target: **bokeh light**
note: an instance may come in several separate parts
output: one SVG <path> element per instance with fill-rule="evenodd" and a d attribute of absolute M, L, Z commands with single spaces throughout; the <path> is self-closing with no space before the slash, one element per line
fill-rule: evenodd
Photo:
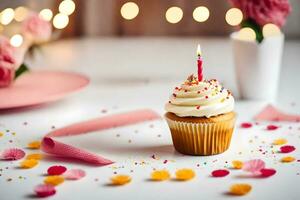
<path fill-rule="evenodd" d="M 22 21 L 26 18 L 28 13 L 28 9 L 22 6 L 18 7 L 15 9 L 14 19 L 18 22 L 21 22 Z"/>
<path fill-rule="evenodd" d="M 59 12 L 66 15 L 70 15 L 75 11 L 75 7 L 76 7 L 74 2 L 71 0 L 64 0 L 60 3 L 59 8 Z"/>
<path fill-rule="evenodd" d="M 205 22 L 209 17 L 210 13 L 208 8 L 203 6 L 201 6 L 196 8 L 195 8 L 193 12 L 193 17 L 195 21 L 200 22 Z"/>
<path fill-rule="evenodd" d="M 53 12 L 49 9 L 44 9 L 40 11 L 39 16 L 43 19 L 47 21 L 50 21 L 51 20 L 53 16 Z"/>
<path fill-rule="evenodd" d="M 255 41 L 256 39 L 256 34 L 254 30 L 248 27 L 244 27 L 246 28 L 242 28 L 238 33 L 238 38 L 242 40 L 251 41 Z"/>
<path fill-rule="evenodd" d="M 180 22 L 183 17 L 183 12 L 181 8 L 177 7 L 170 7 L 166 12 L 165 16 L 167 21 L 170 23 L 174 24 Z"/>
<path fill-rule="evenodd" d="M 14 10 L 11 8 L 7 8 L 1 12 L 1 18 L 0 20 L 1 24 L 6 25 L 8 25 L 14 18 Z"/>
<path fill-rule="evenodd" d="M 124 4 L 121 8 L 120 13 L 121 11 L 121 16 L 125 19 L 130 20 L 134 19 L 138 14 L 139 12 L 139 8 L 137 4 L 133 2 L 128 2 Z"/>
<path fill-rule="evenodd" d="M 62 29 L 66 27 L 68 25 L 69 21 L 69 19 L 67 15 L 60 13 L 58 13 L 58 14 L 54 16 L 53 21 L 53 26 L 58 29 Z"/>
<path fill-rule="evenodd" d="M 232 26 L 236 26 L 240 24 L 241 23 L 243 19 L 243 15 L 241 10 L 237 8 L 232 8 L 230 9 L 226 12 L 226 14 L 225 19 L 228 24 Z"/>
<path fill-rule="evenodd" d="M 265 37 L 276 36 L 281 34 L 280 28 L 277 25 L 269 23 L 269 24 L 264 25 L 262 30 L 264 38 Z"/>
<path fill-rule="evenodd" d="M 22 35 L 18 34 L 16 34 L 12 36 L 10 40 L 10 44 L 15 47 L 20 47 L 23 43 L 23 39 Z"/>

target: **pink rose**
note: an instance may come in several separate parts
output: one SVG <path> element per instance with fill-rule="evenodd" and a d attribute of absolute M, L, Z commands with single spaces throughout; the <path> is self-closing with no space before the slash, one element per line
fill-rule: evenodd
<path fill-rule="evenodd" d="M 7 38 L 3 36 L 0 36 L 0 87 L 4 87 L 8 86 L 13 82 L 15 74 L 15 72 L 22 63 L 24 58 L 24 54 L 23 53 L 12 46 Z"/>
<path fill-rule="evenodd" d="M 46 21 L 40 17 L 39 16 L 37 13 L 32 12 L 23 22 L 22 25 L 22 30 L 23 34 L 33 41 L 33 43 L 37 43 L 44 42 L 50 39 L 52 31 L 52 27 L 50 23 L 51 22 Z"/>
<path fill-rule="evenodd" d="M 282 27 L 285 23 L 287 17 L 291 10 L 291 7 L 288 1 L 289 0 L 229 0 L 232 2 L 233 6 L 239 8 L 243 13 L 245 18 L 249 18 L 252 19 L 261 26 L 262 26 L 268 23 L 272 23 L 278 25 L 276 26 Z"/>

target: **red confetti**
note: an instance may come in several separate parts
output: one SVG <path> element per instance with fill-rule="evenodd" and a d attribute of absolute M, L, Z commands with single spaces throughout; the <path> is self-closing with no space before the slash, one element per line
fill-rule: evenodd
<path fill-rule="evenodd" d="M 276 170 L 271 168 L 267 169 L 269 168 L 265 168 L 260 170 L 261 174 L 261 177 L 269 177 L 274 175 L 275 173 L 276 175 Z"/>
<path fill-rule="evenodd" d="M 48 184 L 44 185 L 41 184 L 41 185 L 36 186 L 34 190 L 34 191 L 38 197 L 46 197 L 54 195 L 56 192 L 55 187 L 51 185 Z"/>
<path fill-rule="evenodd" d="M 47 171 L 48 175 L 60 175 L 64 173 L 67 169 L 66 167 L 62 166 L 52 166 L 50 167 L 49 167 Z"/>
<path fill-rule="evenodd" d="M 227 176 L 230 172 L 229 171 L 224 169 L 219 169 L 221 170 L 215 170 L 210 174 L 214 177 L 223 177 Z"/>
<path fill-rule="evenodd" d="M 84 177 L 85 177 L 86 174 L 84 170 L 78 169 L 70 169 L 72 170 L 68 170 L 66 173 L 65 172 L 63 176 L 67 179 L 72 180 L 78 180 Z"/>
<path fill-rule="evenodd" d="M 251 128 L 252 127 L 252 123 L 246 122 L 243 123 L 242 122 L 240 126 L 243 128 Z"/>
<path fill-rule="evenodd" d="M 163 164 L 166 164 L 168 161 L 169 160 L 164 160 Z"/>
<path fill-rule="evenodd" d="M 278 126 L 274 125 L 268 125 L 266 129 L 269 130 L 275 130 L 279 128 Z"/>
<path fill-rule="evenodd" d="M 288 153 L 293 152 L 296 148 L 293 146 L 289 145 L 284 145 L 286 146 L 282 146 L 280 149 L 280 152 L 283 153 Z"/>

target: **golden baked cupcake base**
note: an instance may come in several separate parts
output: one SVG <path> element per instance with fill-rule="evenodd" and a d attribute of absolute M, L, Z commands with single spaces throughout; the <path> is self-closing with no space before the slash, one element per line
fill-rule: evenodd
<path fill-rule="evenodd" d="M 232 135 L 234 127 L 236 116 L 235 112 L 231 112 L 208 118 L 204 117 L 179 117 L 172 113 L 169 112 L 164 115 L 166 119 L 171 131 L 173 143 L 176 150 L 181 153 L 191 155 L 212 155 L 219 154 L 225 151 L 229 148 Z"/>

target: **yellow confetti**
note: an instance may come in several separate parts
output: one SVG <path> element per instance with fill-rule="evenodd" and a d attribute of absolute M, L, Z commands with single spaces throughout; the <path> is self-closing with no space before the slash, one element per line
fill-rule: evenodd
<path fill-rule="evenodd" d="M 44 183 L 47 184 L 53 185 L 56 186 L 64 182 L 64 178 L 63 176 L 55 175 L 53 176 L 48 176 L 44 179 Z"/>
<path fill-rule="evenodd" d="M 26 158 L 27 159 L 41 160 L 43 157 L 43 155 L 38 153 L 34 153 L 27 155 Z"/>
<path fill-rule="evenodd" d="M 191 169 L 180 169 L 176 171 L 176 179 L 182 181 L 190 180 L 191 179 L 195 177 L 195 172 Z"/>
<path fill-rule="evenodd" d="M 29 169 L 35 167 L 37 164 L 38 166 L 38 161 L 34 159 L 27 159 L 25 160 L 20 163 L 20 167 L 25 169 Z"/>
<path fill-rule="evenodd" d="M 128 183 L 131 182 L 131 177 L 127 175 L 115 175 L 117 176 L 113 176 L 111 179 L 111 184 L 114 185 L 123 185 Z"/>
<path fill-rule="evenodd" d="M 282 145 L 287 143 L 287 140 L 282 138 L 274 140 L 272 144 L 275 145 Z"/>
<path fill-rule="evenodd" d="M 0 137 L 2 137 L 4 135 L 1 131 L 0 133 Z"/>
<path fill-rule="evenodd" d="M 27 146 L 28 148 L 33 149 L 39 149 L 41 144 L 41 142 L 39 141 L 32 141 L 34 142 L 30 142 Z"/>
<path fill-rule="evenodd" d="M 232 160 L 232 167 L 235 169 L 241 169 L 243 166 L 243 162 L 238 160 L 234 160 L 233 162 Z"/>
<path fill-rule="evenodd" d="M 281 158 L 281 162 L 286 163 L 292 162 L 295 161 L 295 158 L 291 156 L 288 156 Z"/>
<path fill-rule="evenodd" d="M 155 170 L 157 171 L 153 171 L 151 175 L 151 179 L 154 181 L 162 181 L 170 179 L 170 175 L 168 171 L 166 170 Z"/>
<path fill-rule="evenodd" d="M 233 184 L 230 188 L 230 194 L 235 195 L 245 195 L 251 191 L 252 187 L 251 185 L 247 184 Z"/>

